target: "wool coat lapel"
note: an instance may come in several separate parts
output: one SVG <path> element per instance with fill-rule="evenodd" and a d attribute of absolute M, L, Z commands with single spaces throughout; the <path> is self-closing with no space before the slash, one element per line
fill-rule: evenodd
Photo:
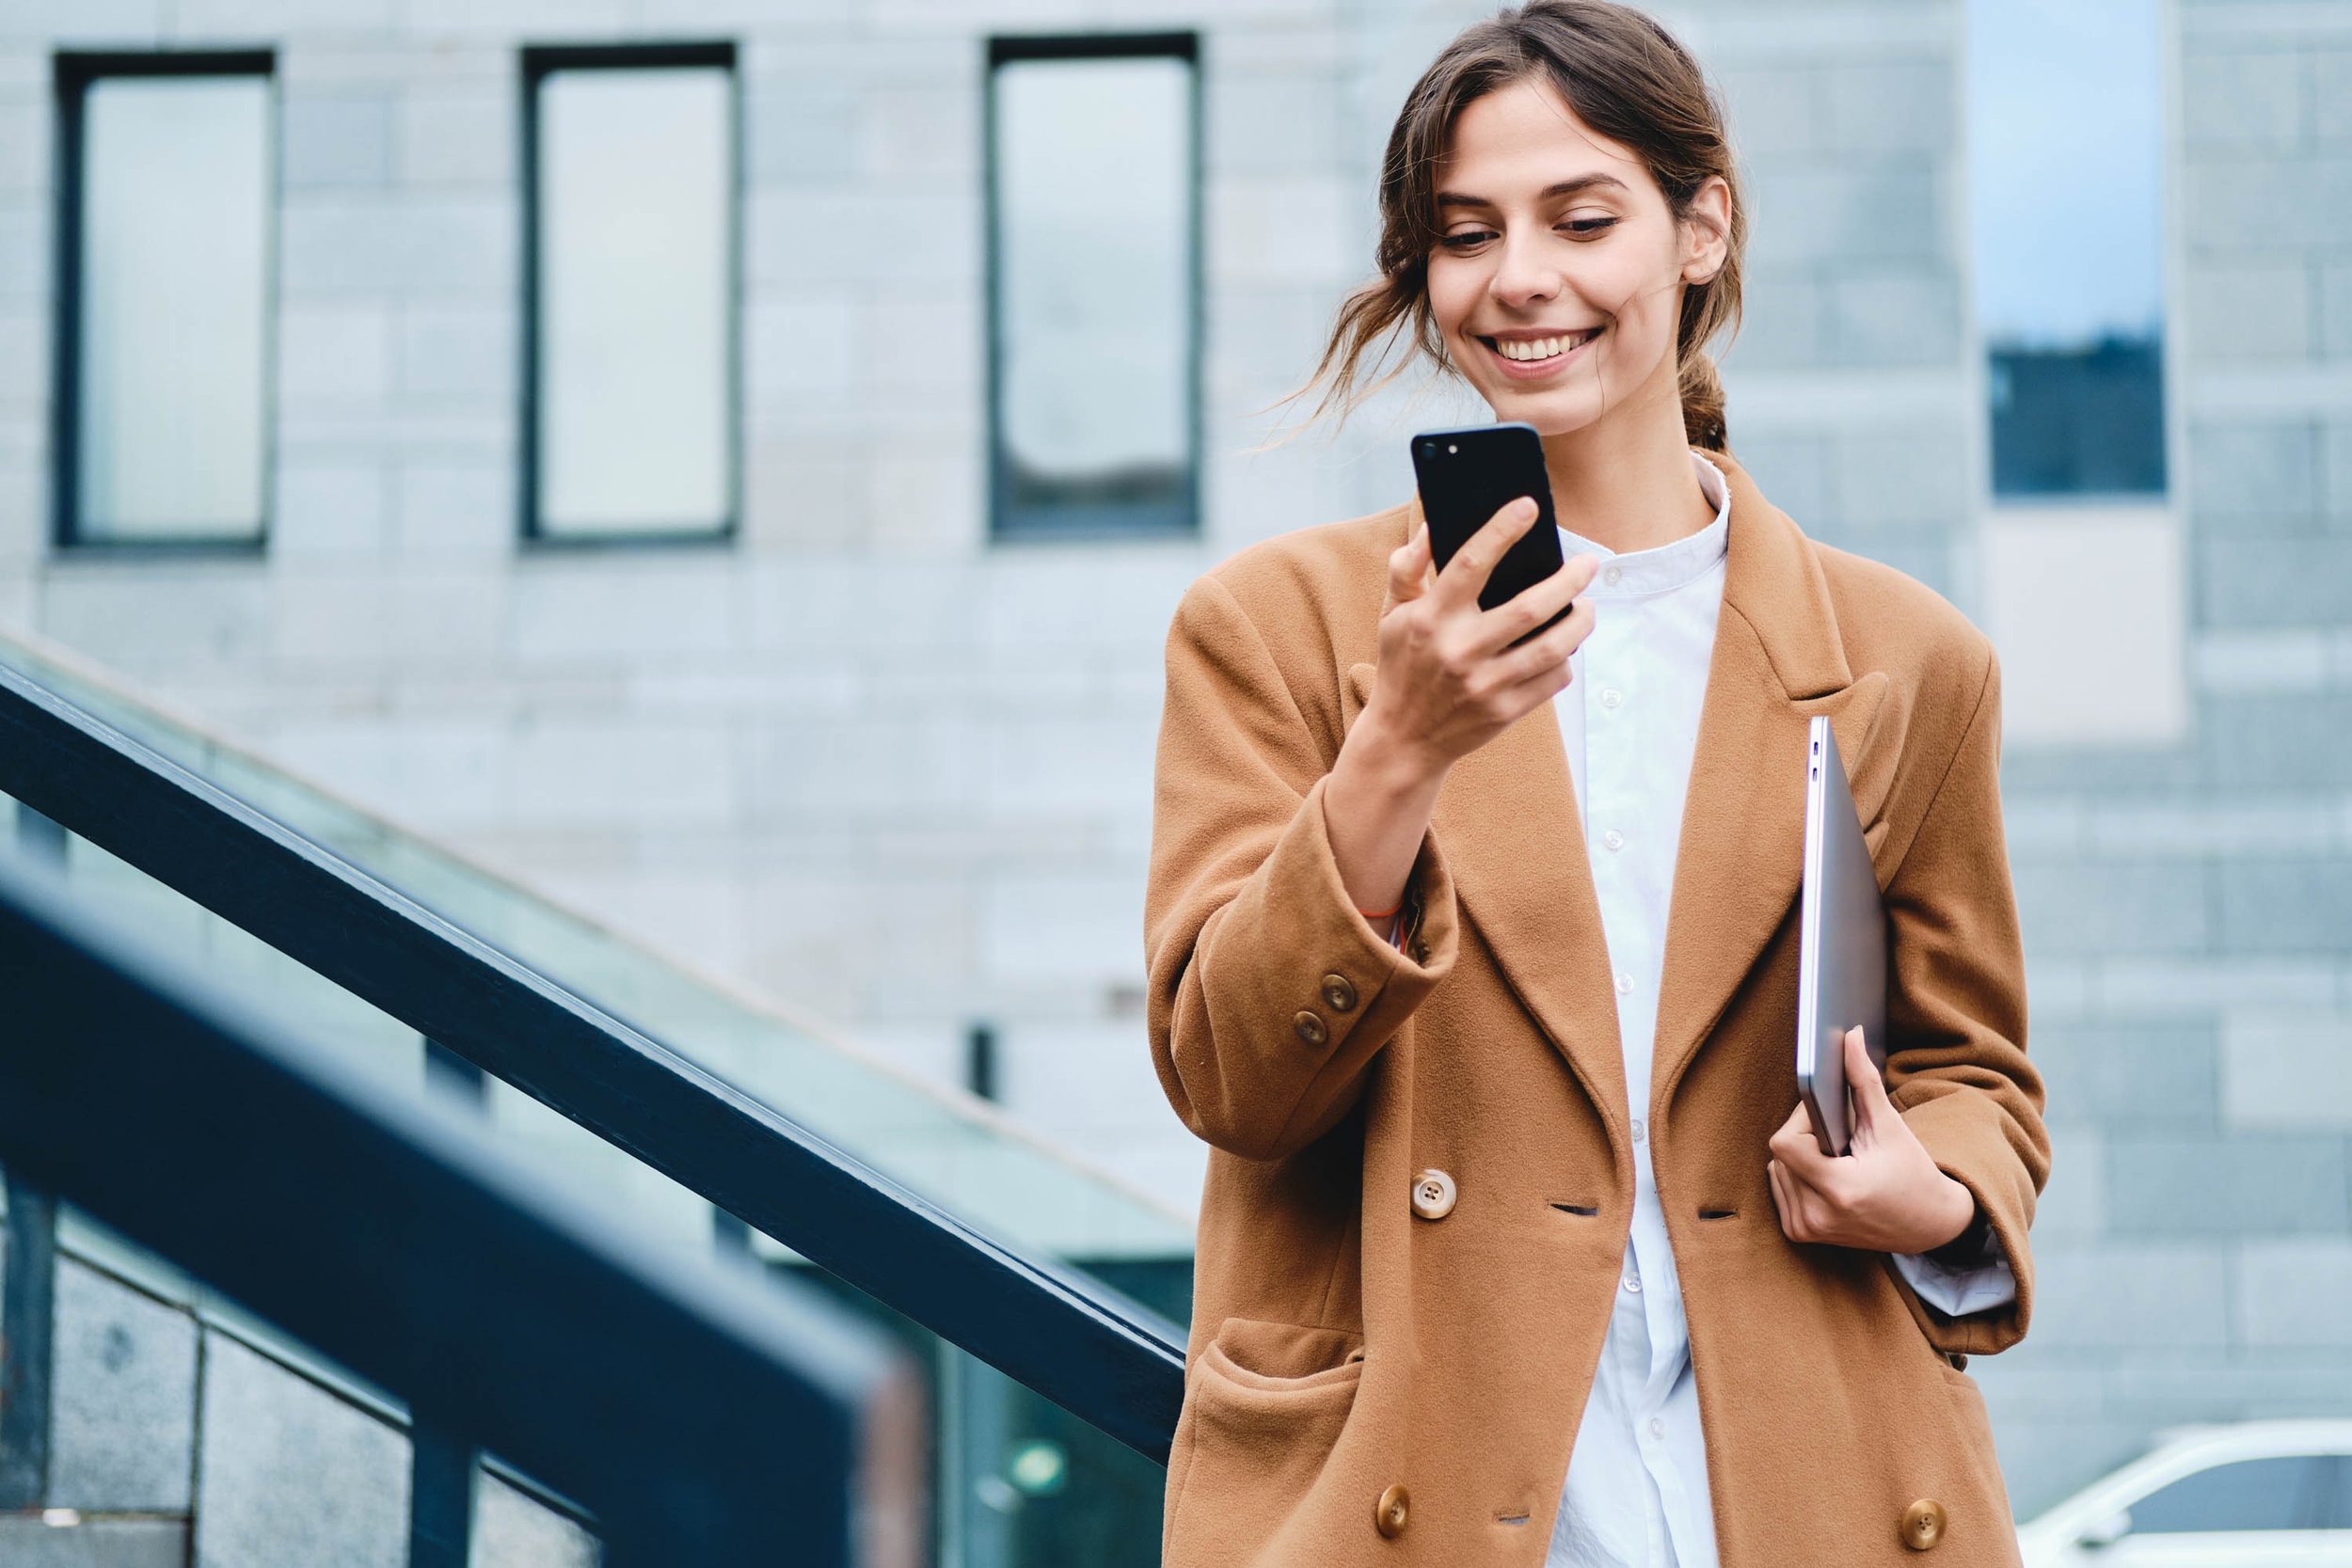
<path fill-rule="evenodd" d="M 1883 811 L 1893 774 L 1892 748 L 1874 744 L 1888 680 L 1876 671 L 1855 681 L 1844 657 L 1827 586 L 1795 523 L 1768 501 L 1738 463 L 1718 458 L 1731 489 L 1724 595 L 1680 830 L 1664 955 L 1650 1117 L 1661 1116 L 1684 1069 L 1782 922 L 1794 917 L 1802 876 L 1804 754 L 1811 717 L 1830 717 L 1870 848 L 1883 841 Z M 1461 906 L 1485 937 L 1508 982 L 1601 1113 L 1621 1153 L 1628 1148 L 1627 1093 L 1611 963 L 1557 715 L 1548 702 L 1452 767 L 1432 816 L 1431 834 L 1447 849 Z M 1359 661 L 1349 668 L 1350 719 L 1369 701 L 1376 666 Z M 1422 524 L 1417 499 L 1406 508 L 1406 539 Z"/>

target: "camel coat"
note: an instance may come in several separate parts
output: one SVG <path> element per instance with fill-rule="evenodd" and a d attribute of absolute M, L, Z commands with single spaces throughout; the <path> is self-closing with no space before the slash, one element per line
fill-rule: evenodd
<path fill-rule="evenodd" d="M 1400 952 L 1357 912 L 1339 877 L 1324 816 L 1325 778 L 1373 687 L 1388 553 L 1421 525 L 1416 503 L 1249 546 L 1190 585 L 1169 629 L 1146 912 L 1150 1043 L 1160 1082 L 1181 1120 L 1208 1144 L 1184 1396 L 1167 1476 L 1166 1568 L 1539 1568 L 1617 1286 L 1633 1205 L 1633 1162 L 1611 969 L 1553 705 L 1546 702 L 1450 769 L 1407 885 L 1412 933 Z M 2023 1336 L 2034 1295 L 2026 1230 L 2049 1164 L 2040 1078 L 2025 1055 L 2026 976 L 1998 804 L 1999 678 L 1991 644 L 1946 600 L 1896 570 L 1807 539 L 1734 460 L 1717 458 L 1731 486 L 1726 577 L 1674 874 L 1647 1129 L 1683 1291 L 1723 1568 L 2014 1564 L 2015 1540 L 1981 1395 L 1962 1366 Z M 1787 1241 L 1766 1180 L 1767 1140 L 1793 1107 L 1804 752 L 1811 716 L 1830 716 L 1892 919 L 1888 1077 L 1893 1101 L 1940 1166 L 1975 1193 L 2018 1280 L 2013 1304 L 1958 1320 L 1924 1306 L 1883 1254 Z"/>

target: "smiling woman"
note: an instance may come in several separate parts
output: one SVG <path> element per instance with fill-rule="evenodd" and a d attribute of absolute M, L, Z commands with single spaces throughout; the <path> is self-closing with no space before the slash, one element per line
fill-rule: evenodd
<path fill-rule="evenodd" d="M 2013 1565 L 2016 1546 L 1984 1404 L 1958 1360 L 2015 1342 L 2032 1299 L 2026 1230 L 2048 1167 L 2041 1082 L 2024 1055 L 2024 964 L 1999 818 L 1999 676 L 1990 643 L 1947 603 L 1909 577 L 1808 539 L 1732 456 L 1708 341 L 1738 320 L 1746 214 L 1721 107 L 1694 60 L 1653 20 L 1605 0 L 1535 0 L 1463 31 L 1407 94 L 1382 166 L 1377 277 L 1345 300 L 1311 387 L 1343 412 L 1399 341 L 1538 434 L 1566 565 L 1487 609 L 1487 575 L 1540 513 L 1524 496 L 1506 503 L 1436 572 L 1419 504 L 1278 536 L 1232 556 L 1186 591 L 1169 632 L 1146 921 L 1153 1065 L 1179 1117 L 1212 1148 L 1200 1208 L 1186 1397 L 1172 1446 L 1162 1559 L 1168 1568 L 1373 1561 L 1401 1541 L 1413 1560 L 1557 1568 L 1783 1568 L 1789 1563 Z M 1807 735 L 1829 721 L 1889 915 L 1885 1077 L 1849 1041 L 1866 1136 L 1835 1160 L 1811 1148 L 1795 1089 L 1797 922 Z"/>

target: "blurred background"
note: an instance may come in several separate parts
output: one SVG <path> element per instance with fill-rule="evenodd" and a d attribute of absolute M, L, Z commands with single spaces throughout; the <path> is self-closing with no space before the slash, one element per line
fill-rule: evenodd
<path fill-rule="evenodd" d="M 103 714 L 963 1212 L 1184 1318 L 1191 1222 L 1205 1155 L 1161 1097 L 1143 1037 L 1141 912 L 1165 627 L 1185 584 L 1245 544 L 1404 500 L 1409 430 L 1483 411 L 1442 388 L 1397 388 L 1345 426 L 1267 448 L 1343 293 L 1370 274 L 1375 161 L 1406 87 L 1478 5 L 1373 0 L 16 0 L 0 10 L 0 657 Z M 1754 203 L 1745 329 L 1721 354 L 1733 451 L 1806 531 L 1929 582 L 1993 635 L 2004 657 L 2007 816 L 2057 1166 L 2034 1229 L 2040 1290 L 2026 1343 L 1979 1363 L 2019 1513 L 2031 1514 L 2187 1421 L 2352 1414 L 2352 14 L 2346 0 L 1699 0 L 1654 8 L 1721 85 Z M 91 1231 L 83 1307 L 139 1354 L 91 1362 L 75 1506 L 179 1513 L 215 1561 L 275 1528 L 265 1477 L 302 1458 L 358 1497 L 405 1470 L 404 1441 L 324 1366 L 279 1386 L 223 1307 Z M 1152 1560 L 1161 1473 L 943 1349 L 940 1561 Z M 499 1124 L 608 1202 L 699 1235 L 701 1204 L 494 1084 Z M 307 983 L 78 843 L 74 877 L 189 950 L 267 972 L 298 1007 Z M 388 1083 L 424 1081 L 420 1042 L 320 993 L 317 1027 Z M 358 1511 L 335 1525 L 364 1544 L 399 1522 Z"/>

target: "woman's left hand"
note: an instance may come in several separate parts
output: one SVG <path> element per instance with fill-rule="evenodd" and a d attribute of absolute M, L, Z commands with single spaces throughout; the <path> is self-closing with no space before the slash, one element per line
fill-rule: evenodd
<path fill-rule="evenodd" d="M 1848 1156 L 1823 1155 L 1802 1102 L 1769 1141 L 1768 1173 L 1782 1228 L 1790 1241 L 1827 1243 L 1901 1254 L 1925 1252 L 1958 1238 L 1975 1215 L 1975 1199 L 1966 1187 L 1941 1171 L 1889 1099 L 1879 1069 L 1865 1050 L 1863 1030 L 1856 1026 L 1844 1036 L 1851 1138 Z"/>

